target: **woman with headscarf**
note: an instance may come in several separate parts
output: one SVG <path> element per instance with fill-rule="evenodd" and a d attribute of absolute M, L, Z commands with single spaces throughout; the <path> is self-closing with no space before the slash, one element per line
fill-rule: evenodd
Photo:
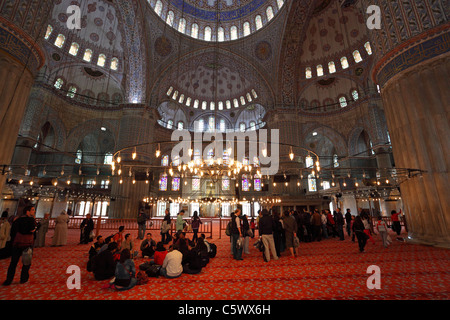
<path fill-rule="evenodd" d="M 53 237 L 52 244 L 54 246 L 63 246 L 67 244 L 67 236 L 68 228 L 69 216 L 67 215 L 65 211 L 62 211 L 60 215 L 56 218 L 55 223 L 56 223 Z"/>

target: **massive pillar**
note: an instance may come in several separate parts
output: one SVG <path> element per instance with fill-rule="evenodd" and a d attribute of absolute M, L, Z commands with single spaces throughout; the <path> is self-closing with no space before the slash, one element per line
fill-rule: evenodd
<path fill-rule="evenodd" d="M 156 118 L 153 110 L 142 105 L 127 105 L 123 107 L 123 114 L 121 119 L 117 151 L 120 151 L 121 162 L 116 169 L 116 174 L 119 166 L 122 170 L 122 174 L 113 178 L 112 192 L 111 194 L 112 200 L 109 217 L 118 218 L 136 218 L 139 210 L 139 205 L 142 200 L 149 195 L 149 186 L 152 184 L 146 182 L 146 176 L 141 176 L 147 170 L 146 165 L 151 163 L 154 148 L 152 144 L 156 122 Z M 132 153 L 136 150 L 137 157 L 132 160 Z M 137 173 L 142 174 L 136 177 Z M 129 175 L 130 169 L 132 174 Z M 135 150 L 133 146 L 137 146 Z M 121 179 L 123 183 L 119 183 Z"/>
<path fill-rule="evenodd" d="M 35 0 L 31 1 L 2 1 L 0 8 L 0 165 L 6 166 L 10 164 L 22 118 L 25 110 L 28 97 L 37 71 L 44 64 L 44 56 L 38 44 L 38 40 L 45 31 L 45 25 L 51 2 L 42 0 Z M 0 193 L 3 188 L 5 181 L 5 176 L 0 174 Z"/>
<path fill-rule="evenodd" d="M 378 57 L 378 62 L 373 71 L 374 81 L 380 85 L 387 123 L 391 139 L 396 167 L 424 170 L 422 174 L 411 178 L 401 184 L 401 194 L 408 226 L 408 241 L 446 247 L 450 247 L 450 198 L 449 193 L 450 187 L 448 171 L 450 164 L 449 152 L 450 148 L 450 130 L 449 126 L 450 94 L 448 83 L 450 76 L 450 37 L 449 10 L 444 1 L 418 1 L 380 0 L 376 2 L 382 10 L 382 29 L 374 32 L 372 36 Z"/>

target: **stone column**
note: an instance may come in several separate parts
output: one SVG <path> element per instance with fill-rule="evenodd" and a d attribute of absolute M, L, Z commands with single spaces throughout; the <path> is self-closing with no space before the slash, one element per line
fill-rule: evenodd
<path fill-rule="evenodd" d="M 153 141 L 156 118 L 153 110 L 143 105 L 123 105 L 123 114 L 120 125 L 119 138 L 116 151 L 121 151 L 120 155 L 122 159 L 121 164 L 122 173 L 121 177 L 115 176 L 112 180 L 112 190 L 111 197 L 116 200 L 111 201 L 110 213 L 109 216 L 116 218 L 133 218 L 137 217 L 140 202 L 149 195 L 150 189 L 150 183 L 146 183 L 145 179 L 137 179 L 133 184 L 133 177 L 129 177 L 129 170 L 131 169 L 133 176 L 136 172 L 145 173 L 146 169 L 145 166 L 150 164 L 153 157 L 153 145 L 150 143 Z M 132 154 L 136 145 L 141 145 L 136 148 L 137 155 L 136 159 L 132 159 Z M 122 177 L 122 184 L 118 183 Z M 119 166 L 117 164 L 116 175 Z"/>

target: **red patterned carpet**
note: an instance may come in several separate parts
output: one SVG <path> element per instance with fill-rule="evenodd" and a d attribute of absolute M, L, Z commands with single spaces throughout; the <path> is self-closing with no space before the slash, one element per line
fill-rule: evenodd
<path fill-rule="evenodd" d="M 351 241 L 348 236 L 343 242 L 333 238 L 311 243 L 300 243 L 300 257 L 290 258 L 285 251 L 280 260 L 264 263 L 261 254 L 252 245 L 255 240 L 251 240 L 251 254 L 245 255 L 243 262 L 231 259 L 229 238 L 224 235 L 218 240 L 218 230 L 210 241 L 218 245 L 218 254 L 199 275 L 184 275 L 176 279 L 152 278 L 148 284 L 137 286 L 128 291 L 120 292 L 101 288 L 108 281 L 95 281 L 92 274 L 85 270 L 89 245 L 78 245 L 79 230 L 69 230 L 69 244 L 63 247 L 35 248 L 30 274 L 30 282 L 19 285 L 20 262 L 13 283 L 7 287 L 0 286 L 0 300 L 257 300 L 437 300 L 447 300 L 450 296 L 450 250 L 418 245 L 414 245 L 395 240 L 389 248 L 383 248 L 379 239 L 375 235 L 376 245 L 368 242 L 365 253 L 359 252 L 357 243 Z M 81 289 L 68 289 L 66 283 L 69 276 L 66 271 L 71 264 L 81 267 Z M 366 269 L 372 265 L 378 265 L 381 271 L 381 289 L 368 289 L 366 283 L 369 276 Z M 4 281 L 10 259 L 0 260 L 0 282 Z M 52 229 L 47 233 L 47 244 L 51 243 Z M 139 258 L 135 260 L 136 267 L 142 263 L 143 259 Z M 112 231 L 103 235 L 108 236 Z"/>

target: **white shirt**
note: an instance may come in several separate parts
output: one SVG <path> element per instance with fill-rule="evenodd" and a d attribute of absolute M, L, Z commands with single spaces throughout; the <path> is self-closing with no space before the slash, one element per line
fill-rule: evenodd
<path fill-rule="evenodd" d="M 168 276 L 177 276 L 181 274 L 183 270 L 182 264 L 182 260 L 183 256 L 181 252 L 177 250 L 174 250 L 166 254 L 162 267 L 165 268 Z"/>

